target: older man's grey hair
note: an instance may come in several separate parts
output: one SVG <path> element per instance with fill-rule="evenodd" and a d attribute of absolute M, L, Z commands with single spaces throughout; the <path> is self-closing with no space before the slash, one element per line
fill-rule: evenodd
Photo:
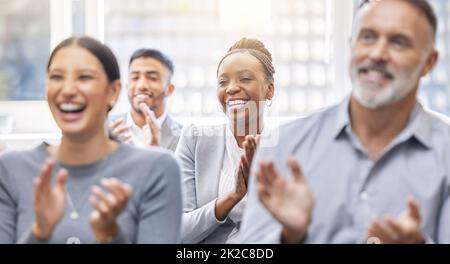
<path fill-rule="evenodd" d="M 397 0 L 400 1 L 405 1 L 413 6 L 424 15 L 430 26 L 432 35 L 431 36 L 432 41 L 431 42 L 430 49 L 434 49 L 435 40 L 438 27 L 438 21 L 435 13 L 432 6 L 430 5 L 429 1 L 425 0 Z M 357 31 L 361 12 L 367 4 L 375 2 L 386 1 L 384 0 L 361 0 L 359 4 L 358 9 L 355 16 L 353 27 L 353 31 L 352 38 L 357 37 L 354 35 Z"/>

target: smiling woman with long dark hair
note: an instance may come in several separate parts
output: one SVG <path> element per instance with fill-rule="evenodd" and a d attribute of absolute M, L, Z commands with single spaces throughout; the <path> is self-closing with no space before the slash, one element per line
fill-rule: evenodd
<path fill-rule="evenodd" d="M 162 150 L 150 149 L 139 149 L 110 140 L 105 129 L 106 116 L 116 101 L 121 89 L 119 67 L 115 57 L 108 47 L 94 39 L 86 37 L 66 39 L 57 46 L 52 53 L 48 62 L 47 95 L 48 104 L 54 118 L 62 133 L 60 145 L 52 146 L 44 143 L 29 151 L 9 152 L 0 157 L 0 243 L 174 243 L 178 241 L 181 216 L 181 193 L 179 181 L 180 176 L 179 167 L 171 154 Z"/>

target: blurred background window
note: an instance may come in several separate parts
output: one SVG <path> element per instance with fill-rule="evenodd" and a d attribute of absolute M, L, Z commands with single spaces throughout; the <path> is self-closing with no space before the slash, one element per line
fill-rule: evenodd
<path fill-rule="evenodd" d="M 273 54 L 275 67 L 276 93 L 272 109 L 277 115 L 293 116 L 327 106 L 340 100 L 350 89 L 346 75 L 348 57 L 339 59 L 348 47 L 342 43 L 348 36 L 336 24 L 352 11 L 336 12 L 339 6 L 332 0 L 179 0 L 129 0 L 125 3 L 119 0 L 0 0 L 0 101 L 44 100 L 46 63 L 51 47 L 68 35 L 92 34 L 112 47 L 120 61 L 125 84 L 128 60 L 133 51 L 141 47 L 156 48 L 168 54 L 175 61 L 176 71 L 173 80 L 177 88 L 169 102 L 170 111 L 175 115 L 204 117 L 218 115 L 219 107 L 216 101 L 216 70 L 218 62 L 232 44 L 243 36 L 260 38 Z M 439 112 L 450 114 L 448 75 L 450 70 L 449 46 L 450 2 L 445 0 L 429 0 L 436 12 L 439 20 L 437 47 L 441 56 L 434 70 L 422 82 L 419 96 L 426 105 Z M 125 90 L 115 111 L 128 111 Z M 52 11 L 64 18 L 52 20 Z M 360 1 L 354 0 L 355 6 Z"/>
<path fill-rule="evenodd" d="M 429 0 L 433 7 L 438 18 L 438 29 L 436 45 L 439 52 L 439 59 L 434 69 L 426 78 L 422 80 L 419 96 L 425 104 L 434 110 L 449 115 L 450 113 L 450 107 L 449 96 L 450 88 L 448 79 L 450 72 L 449 42 L 450 34 L 449 30 L 450 22 L 450 2 L 446 0 Z"/>
<path fill-rule="evenodd" d="M 44 100 L 44 89 L 46 65 L 47 59 L 50 49 L 50 31 L 49 0 L 0 0 L 0 100 Z"/>
<path fill-rule="evenodd" d="M 159 49 L 170 56 L 175 64 L 174 82 L 176 89 L 169 101 L 169 109 L 176 116 L 216 116 L 220 111 L 216 95 L 216 72 L 218 63 L 231 45 L 242 37 L 254 37 L 263 41 L 273 56 L 275 69 L 276 90 L 272 108 L 277 115 L 290 116 L 329 105 L 339 99 L 330 95 L 332 90 L 331 84 L 333 76 L 332 43 L 331 17 L 332 1 L 322 0 L 244 0 L 128 0 L 126 6 L 122 0 L 104 0 L 105 41 L 113 50 L 120 60 L 125 84 L 129 58 L 136 49 L 144 47 Z M 129 106 L 124 92 L 116 111 L 125 111 Z"/>

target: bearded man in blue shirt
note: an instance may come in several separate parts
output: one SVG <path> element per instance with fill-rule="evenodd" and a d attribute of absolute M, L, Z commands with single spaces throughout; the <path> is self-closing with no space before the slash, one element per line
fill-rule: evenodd
<path fill-rule="evenodd" d="M 352 37 L 351 48 L 350 74 L 353 86 L 351 95 L 338 105 L 285 125 L 264 136 L 254 161 L 248 202 L 241 229 L 241 242 L 248 243 L 422 243 L 428 242 L 450 243 L 450 124 L 448 119 L 423 107 L 416 99 L 420 80 L 431 71 L 439 56 L 435 46 L 437 22 L 433 9 L 426 0 L 364 0 L 356 14 Z"/>

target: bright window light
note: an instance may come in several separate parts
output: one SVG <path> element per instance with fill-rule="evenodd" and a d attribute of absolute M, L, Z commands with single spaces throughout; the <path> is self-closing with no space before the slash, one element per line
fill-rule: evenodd
<path fill-rule="evenodd" d="M 271 0 L 219 0 L 219 8 L 220 22 L 222 29 L 232 31 L 250 31 L 255 30 L 264 31 L 269 27 L 271 20 Z"/>

